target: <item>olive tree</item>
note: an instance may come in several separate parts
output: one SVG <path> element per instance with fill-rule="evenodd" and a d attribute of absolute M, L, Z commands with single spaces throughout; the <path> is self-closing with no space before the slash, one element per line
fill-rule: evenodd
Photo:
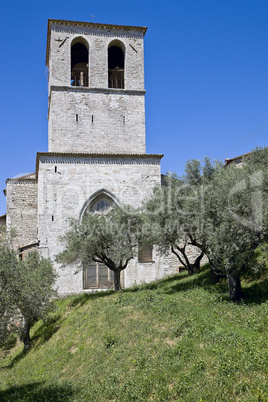
<path fill-rule="evenodd" d="M 202 244 L 212 261 L 217 261 L 216 265 L 227 277 L 229 288 L 229 295 L 232 300 L 239 300 L 243 296 L 240 281 L 240 273 L 249 265 L 256 248 L 261 242 L 267 240 L 268 222 L 267 203 L 268 205 L 268 149 L 261 149 L 253 151 L 250 156 L 245 159 L 242 167 L 238 167 L 233 164 L 225 168 L 218 171 L 213 178 L 210 189 L 206 193 L 204 199 L 204 205 L 203 224 L 209 229 L 201 233 L 199 238 L 203 239 Z"/>
<path fill-rule="evenodd" d="M 206 248 L 201 245 L 201 232 L 200 228 L 203 228 L 202 218 L 204 213 L 202 201 L 204 188 L 208 186 L 214 174 L 222 166 L 218 163 L 212 164 L 209 158 L 205 158 L 203 165 L 199 161 L 194 159 L 187 162 L 184 175 L 178 178 L 176 174 L 170 174 L 165 177 L 164 185 L 155 188 L 152 196 L 145 204 L 145 220 L 147 220 L 149 230 L 146 234 L 147 239 L 150 239 L 151 244 L 157 245 L 158 249 L 161 253 L 165 253 L 171 250 L 183 266 L 188 270 L 188 274 L 191 275 L 200 271 L 200 263 L 205 253 Z M 191 246 L 195 246 L 196 250 L 196 256 L 193 261 L 189 259 L 187 249 Z"/>
<path fill-rule="evenodd" d="M 56 297 L 56 292 L 53 287 L 56 276 L 50 261 L 39 256 L 38 252 L 33 253 L 23 261 L 19 260 L 15 252 L 9 246 L 6 241 L 2 238 L 0 244 L 0 341 L 3 346 L 10 335 L 13 331 L 19 333 L 24 344 L 25 351 L 31 347 L 30 329 L 35 322 L 39 319 L 45 319 L 47 315 L 53 308 L 53 303 L 52 298 Z"/>
<path fill-rule="evenodd" d="M 127 268 L 128 262 L 137 255 L 140 220 L 139 215 L 129 208 L 125 208 L 115 207 L 108 215 L 99 215 L 90 213 L 85 214 L 81 222 L 77 220 L 72 220 L 70 229 L 61 240 L 65 243 L 65 249 L 62 253 L 58 254 L 56 260 L 63 264 L 78 262 L 85 265 L 92 261 L 103 263 L 114 272 L 114 287 L 115 291 L 121 291 L 120 272 Z"/>

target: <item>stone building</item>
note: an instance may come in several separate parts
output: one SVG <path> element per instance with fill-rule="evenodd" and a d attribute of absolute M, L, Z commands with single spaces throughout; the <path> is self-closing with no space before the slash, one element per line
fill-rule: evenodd
<path fill-rule="evenodd" d="M 54 258 L 63 248 L 60 238 L 66 232 L 69 218 L 81 218 L 86 210 L 102 210 L 115 204 L 119 205 L 128 204 L 136 208 L 149 195 L 155 185 L 161 185 L 160 161 L 163 155 L 147 154 L 145 146 L 144 65 L 143 39 L 147 28 L 134 26 L 125 26 L 57 20 L 48 20 L 46 63 L 49 69 L 48 118 L 49 122 L 48 141 L 49 145 L 48 152 L 37 153 L 35 173 L 13 179 L 7 179 L 6 194 L 7 205 L 6 222 L 8 231 L 14 228 L 16 232 L 15 247 L 19 249 L 22 257 L 37 246 L 44 257 Z M 111 278 L 109 270 L 102 264 L 91 263 L 86 267 L 69 266 L 64 268 L 54 262 L 58 275 L 58 287 L 60 295 L 102 289 L 111 286 Z M 122 282 L 124 287 L 154 280 L 178 271 L 178 260 L 172 256 L 160 257 L 154 250 L 148 249 L 139 253 L 138 259 L 130 261 L 126 270 L 122 273 Z"/>

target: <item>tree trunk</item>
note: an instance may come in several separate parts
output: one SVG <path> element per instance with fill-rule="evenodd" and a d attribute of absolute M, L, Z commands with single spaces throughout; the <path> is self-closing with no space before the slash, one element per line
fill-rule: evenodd
<path fill-rule="evenodd" d="M 120 281 L 120 272 L 122 272 L 118 270 L 114 270 L 114 287 L 116 292 L 121 291 L 122 289 Z"/>
<path fill-rule="evenodd" d="M 189 263 L 188 272 L 189 276 L 195 273 L 200 273 L 200 264 L 202 259 L 204 255 L 204 254 L 202 251 L 201 253 L 196 259 L 194 263 L 192 264 Z"/>
<path fill-rule="evenodd" d="M 236 272 L 231 272 L 227 274 L 228 285 L 229 289 L 229 293 L 230 299 L 234 301 L 238 301 L 242 299 L 243 295 L 241 285 L 240 278 L 240 274 Z"/>
<path fill-rule="evenodd" d="M 30 333 L 31 323 L 29 319 L 25 318 L 24 317 L 23 328 L 23 332 L 21 338 L 24 344 L 24 351 L 25 351 L 29 350 L 31 346 L 31 342 Z"/>
<path fill-rule="evenodd" d="M 202 251 L 200 254 L 196 259 L 194 263 L 191 264 L 185 251 L 186 245 L 186 244 L 182 247 L 176 246 L 177 250 L 181 253 L 184 259 L 184 261 L 180 256 L 175 250 L 173 246 L 171 248 L 172 252 L 174 253 L 185 268 L 187 269 L 189 277 L 195 273 L 199 273 L 200 271 L 200 263 L 204 255 L 204 254 Z"/>
<path fill-rule="evenodd" d="M 198 264 L 192 263 L 194 264 L 187 264 L 188 274 L 190 276 L 196 273 L 200 273 L 200 263 Z"/>

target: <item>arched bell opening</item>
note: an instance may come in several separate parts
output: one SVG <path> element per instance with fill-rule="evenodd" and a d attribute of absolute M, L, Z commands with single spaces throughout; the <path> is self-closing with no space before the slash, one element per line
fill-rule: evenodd
<path fill-rule="evenodd" d="M 88 87 L 88 56 L 89 52 L 88 51 L 88 47 L 82 42 L 83 38 L 74 41 L 71 47 L 71 86 L 77 86 Z"/>
<path fill-rule="evenodd" d="M 117 41 L 112 41 L 108 48 L 108 88 L 115 88 L 124 89 L 125 85 L 124 84 L 124 66 L 125 62 L 124 61 L 125 57 L 124 52 L 124 46 L 121 42 Z"/>

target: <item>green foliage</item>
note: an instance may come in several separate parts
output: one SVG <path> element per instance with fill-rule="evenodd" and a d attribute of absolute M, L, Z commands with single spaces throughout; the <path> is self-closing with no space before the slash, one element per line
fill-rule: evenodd
<path fill-rule="evenodd" d="M 44 319 L 53 306 L 51 298 L 56 296 L 56 292 L 53 287 L 56 277 L 50 261 L 41 257 L 37 252 L 34 252 L 23 261 L 20 261 L 17 267 L 16 274 L 16 278 L 14 278 L 14 286 L 16 286 L 16 304 L 23 316 L 33 322 L 37 319 Z"/>
<path fill-rule="evenodd" d="M 248 159 L 244 160 L 244 166 L 240 168 L 232 164 L 226 168 L 218 170 L 210 183 L 211 187 L 205 194 L 203 201 L 203 228 L 198 230 L 198 238 L 210 260 L 212 267 L 222 271 L 228 278 L 230 298 L 238 300 L 243 296 L 240 286 L 239 274 L 248 267 L 252 258 L 255 249 L 266 237 L 268 225 L 267 213 L 268 195 L 268 149 L 254 150 Z"/>
<path fill-rule="evenodd" d="M 174 174 L 166 178 L 166 187 L 156 188 L 152 197 L 146 204 L 146 218 L 149 222 L 148 227 L 153 228 L 151 235 L 147 236 L 151 242 L 157 244 L 160 251 L 165 254 L 170 248 L 184 267 L 188 269 L 188 273 L 199 272 L 200 268 L 200 261 L 204 253 L 208 257 L 213 276 L 218 278 L 226 276 L 228 280 L 230 299 L 239 300 L 243 297 L 240 281 L 240 273 L 246 270 L 251 263 L 255 248 L 268 238 L 268 148 L 255 150 L 250 156 L 244 160 L 242 168 L 232 164 L 225 168 L 217 161 L 213 163 L 206 157 L 202 165 L 200 161 L 194 159 L 187 162 L 185 169 L 185 175 L 178 179 Z M 201 253 L 192 264 L 188 259 L 186 250 L 189 245 L 197 247 Z"/>
<path fill-rule="evenodd" d="M 177 257 L 181 265 L 188 270 L 189 275 L 200 271 L 200 262 L 203 256 L 204 251 L 200 242 L 200 231 L 204 226 L 203 214 L 204 216 L 203 203 L 205 186 L 208 186 L 216 174 L 222 167 L 218 162 L 212 163 L 210 159 L 206 157 L 202 166 L 201 162 L 194 159 L 187 162 L 185 169 L 185 176 L 178 178 L 175 174 L 169 175 L 165 178 L 165 186 L 155 188 L 153 195 L 145 204 L 145 220 L 147 223 L 148 230 L 145 234 L 146 239 L 152 244 L 156 244 L 161 253 L 167 253 L 171 250 Z M 198 247 L 195 261 L 191 262 L 188 257 L 187 252 L 187 248 L 189 245 Z"/>
<path fill-rule="evenodd" d="M 25 340 L 25 346 L 30 347 L 29 329 L 40 318 L 44 319 L 51 310 L 53 306 L 51 298 L 56 296 L 56 292 L 53 287 L 56 277 L 51 264 L 48 260 L 41 258 L 37 252 L 32 254 L 23 261 L 19 261 L 14 251 L 9 246 L 2 237 L 0 247 L 0 339 L 1 345 L 7 348 L 13 338 L 12 332 L 20 333 Z"/>
<path fill-rule="evenodd" d="M 33 345 L 29 353 L 23 355 L 21 346 L 17 345 L 0 363 L 0 399 L 4 401 L 16 400 L 25 401 L 35 400 L 104 401 L 114 400 L 123 401 L 139 400 L 168 401 L 174 400 L 197 401 L 255 401 L 267 399 L 267 318 L 268 314 L 267 291 L 265 299 L 260 300 L 252 298 L 256 285 L 261 285 L 265 278 L 248 278 L 242 283 L 250 296 L 246 303 L 229 303 L 226 281 L 216 286 L 210 283 L 209 269 L 205 268 L 200 274 L 189 277 L 184 273 L 142 286 L 138 286 L 118 293 L 86 294 L 74 296 L 59 300 L 57 312 L 50 315 L 50 320 L 37 322 L 32 330 Z"/>
<path fill-rule="evenodd" d="M 126 268 L 129 261 L 137 254 L 137 250 L 139 235 L 139 227 L 141 220 L 138 214 L 135 214 L 131 208 L 120 208 L 118 207 L 105 216 L 89 213 L 84 216 L 81 222 L 74 220 L 71 223 L 71 228 L 62 239 L 66 245 L 65 250 L 57 256 L 57 261 L 64 264 L 76 261 L 86 264 L 91 261 L 101 262 L 114 272 L 115 290 L 121 290 L 120 277 L 120 272 Z"/>

